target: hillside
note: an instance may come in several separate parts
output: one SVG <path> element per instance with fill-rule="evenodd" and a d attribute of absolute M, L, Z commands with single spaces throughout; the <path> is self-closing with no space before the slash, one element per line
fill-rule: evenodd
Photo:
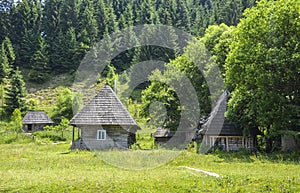
<path fill-rule="evenodd" d="M 268 0 L 255 3 L 251 0 L 161 0 L 154 1 L 144 0 L 48 0 L 42 1 L 24 0 L 18 1 L 0 1 L 0 83 L 1 120 L 8 122 L 12 120 L 14 111 L 24 113 L 33 109 L 45 109 L 58 124 L 63 117 L 71 119 L 73 114 L 72 101 L 76 101 L 76 111 L 106 83 L 113 87 L 116 80 L 118 96 L 137 120 L 141 120 L 146 129 L 162 126 L 175 131 L 184 119 L 186 127 L 197 128 L 208 117 L 219 95 L 226 89 L 231 93 L 226 114 L 227 118 L 241 129 L 246 136 L 258 131 L 257 146 L 269 152 L 279 150 L 281 136 L 285 134 L 299 140 L 300 124 L 300 96 L 299 43 L 300 39 L 299 0 Z M 85 70 L 80 63 L 87 65 Z M 96 44 L 102 40 L 102 44 Z"/>
<path fill-rule="evenodd" d="M 197 36 L 203 35 L 207 27 L 212 24 L 217 24 L 224 23 L 228 25 L 236 25 L 241 17 L 245 8 L 250 7 L 254 5 L 253 1 L 239 1 L 235 0 L 217 1 L 206 0 L 204 1 L 190 1 L 180 0 L 164 1 L 130 0 L 132 1 L 118 0 L 109 1 L 101 0 L 85 0 L 81 1 L 75 0 L 71 1 L 53 0 L 40 1 L 26 0 L 14 4 L 13 1 L 1 1 L 0 8 L 0 43 L 6 37 L 10 39 L 14 49 L 15 57 L 14 65 L 23 70 L 23 75 L 28 82 L 41 84 L 57 74 L 76 71 L 81 60 L 92 45 L 100 40 L 109 34 L 129 26 L 134 26 L 142 24 L 159 24 L 170 25 L 177 28 L 185 30 Z M 130 66 L 132 62 L 137 62 L 144 58 L 143 53 L 138 50 L 134 50 L 114 59 L 113 64 L 119 73 Z M 175 56 L 171 55 L 165 57 L 165 62 Z"/>

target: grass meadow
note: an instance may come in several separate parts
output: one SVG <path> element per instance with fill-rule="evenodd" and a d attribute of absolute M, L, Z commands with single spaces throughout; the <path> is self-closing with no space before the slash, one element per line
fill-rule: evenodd
<path fill-rule="evenodd" d="M 69 151 L 69 143 L 51 144 L 42 144 L 33 142 L 26 144 L 0 144 L 0 192 L 165 192 L 278 192 L 300 192 L 300 166 L 299 155 L 293 154 L 248 154 L 244 152 L 232 153 L 224 153 L 222 152 L 204 155 L 194 153 L 189 151 L 175 152 L 176 156 L 164 164 L 148 167 L 142 163 L 152 160 L 159 162 L 160 155 L 165 153 L 173 155 L 171 150 L 148 150 L 142 151 L 138 150 L 126 151 L 99 152 L 75 151 Z M 189 170 L 179 166 L 186 166 L 220 174 L 221 177 L 217 178 L 200 172 Z M 103 158 L 109 157 L 122 166 L 122 164 L 145 166 L 140 168 L 118 167 Z"/>

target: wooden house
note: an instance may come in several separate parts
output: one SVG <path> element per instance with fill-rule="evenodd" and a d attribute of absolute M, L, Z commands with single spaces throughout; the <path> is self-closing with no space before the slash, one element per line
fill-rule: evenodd
<path fill-rule="evenodd" d="M 110 86 L 106 85 L 102 89 L 99 93 L 82 108 L 70 121 L 70 123 L 73 127 L 72 149 L 82 149 L 95 150 L 118 148 L 128 148 L 137 141 L 135 136 L 136 132 L 139 128 L 134 120 L 113 91 Z M 79 139 L 75 141 L 74 136 L 74 127 L 78 128 Z"/>
<path fill-rule="evenodd" d="M 298 151 L 296 152 L 300 153 L 300 139 L 298 139 L 294 136 L 290 134 L 282 134 L 281 137 L 281 151 L 287 152 L 288 151 Z M 294 131 L 296 132 L 300 132 L 300 131 Z"/>
<path fill-rule="evenodd" d="M 155 143 L 161 145 L 162 145 L 166 143 L 171 139 L 174 134 L 174 132 L 171 132 L 170 129 L 165 128 L 161 127 L 158 127 L 153 136 L 154 136 L 155 140 Z"/>
<path fill-rule="evenodd" d="M 33 132 L 43 130 L 44 126 L 48 125 L 52 125 L 53 123 L 53 122 L 44 111 L 28 111 L 25 116 L 24 116 L 22 120 L 23 126 L 23 130 L 26 132 Z"/>
<path fill-rule="evenodd" d="M 154 136 L 155 141 L 154 142 L 159 145 L 166 147 L 174 148 L 175 147 L 180 149 L 181 148 L 185 148 L 185 144 L 186 145 L 191 142 L 195 132 L 195 129 L 190 127 L 183 128 L 179 129 L 176 130 L 178 131 L 171 131 L 170 129 L 161 127 L 158 127 L 153 136 Z"/>
<path fill-rule="evenodd" d="M 228 91 L 225 91 L 219 98 L 209 117 L 204 123 L 199 130 L 196 131 L 195 137 L 196 141 L 200 141 L 204 144 L 210 148 L 215 147 L 227 151 L 231 151 L 245 149 L 253 149 L 254 137 L 244 136 L 242 129 L 237 127 L 225 118 L 225 113 L 227 109 L 227 104 L 230 94 Z"/>

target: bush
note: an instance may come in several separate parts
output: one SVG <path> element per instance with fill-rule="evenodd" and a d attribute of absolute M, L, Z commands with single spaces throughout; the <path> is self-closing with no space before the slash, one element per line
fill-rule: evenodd
<path fill-rule="evenodd" d="M 39 131 L 34 133 L 33 134 L 33 135 L 39 138 L 44 139 L 48 139 L 52 141 L 64 141 L 68 140 L 64 137 L 63 137 L 55 132 L 51 131 Z"/>
<path fill-rule="evenodd" d="M 25 133 L 21 133 L 17 134 L 16 132 L 5 131 L 1 131 L 0 134 L 0 144 L 9 144 L 16 143 L 20 144 L 29 143 L 33 142 L 33 137 L 31 136 L 26 135 Z"/>

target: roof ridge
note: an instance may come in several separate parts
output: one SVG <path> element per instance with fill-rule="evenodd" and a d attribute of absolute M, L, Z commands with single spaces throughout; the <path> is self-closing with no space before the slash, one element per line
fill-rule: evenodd
<path fill-rule="evenodd" d="M 109 85 L 106 85 L 98 92 L 99 93 L 86 103 L 86 105 L 71 119 L 70 124 L 73 125 L 137 125 L 127 109 L 126 108 L 116 94 Z"/>

